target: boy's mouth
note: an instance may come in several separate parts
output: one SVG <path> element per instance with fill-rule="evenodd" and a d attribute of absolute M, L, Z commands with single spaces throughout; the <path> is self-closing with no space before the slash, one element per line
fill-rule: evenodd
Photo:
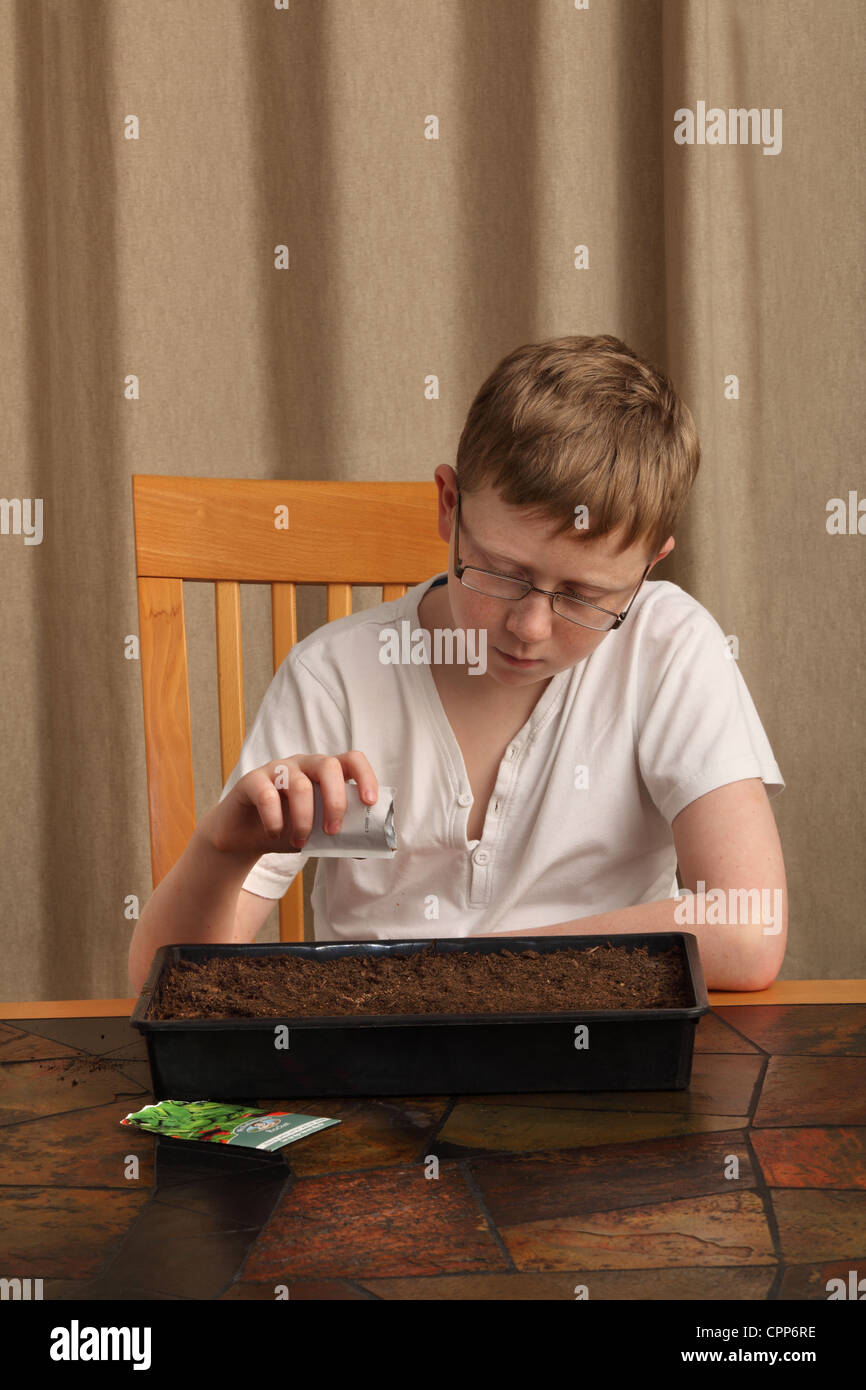
<path fill-rule="evenodd" d="M 503 656 L 508 663 L 516 667 L 529 668 L 541 663 L 539 659 L 522 659 L 514 657 L 509 653 L 498 648 L 494 648 L 497 653 Z"/>

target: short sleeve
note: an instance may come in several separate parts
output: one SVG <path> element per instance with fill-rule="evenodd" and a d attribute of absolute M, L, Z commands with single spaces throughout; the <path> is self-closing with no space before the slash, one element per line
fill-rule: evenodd
<path fill-rule="evenodd" d="M 668 604 L 668 616 L 654 615 L 642 637 L 638 662 L 637 726 L 636 735 L 640 773 L 654 803 L 669 824 L 694 799 L 726 784 L 748 778 L 762 778 L 770 797 L 784 788 L 785 783 L 743 677 L 717 621 L 704 609 L 682 594 L 683 602 Z"/>
<path fill-rule="evenodd" d="M 280 666 L 267 689 L 255 719 L 243 743 L 237 763 L 228 778 L 219 797 L 221 802 L 244 774 L 275 759 L 302 753 L 330 754 L 347 750 L 352 746 L 346 718 L 333 696 L 306 666 L 293 648 Z M 242 885 L 246 890 L 267 898 L 281 898 L 310 856 L 304 853 L 288 855 L 268 852 L 257 861 Z"/>

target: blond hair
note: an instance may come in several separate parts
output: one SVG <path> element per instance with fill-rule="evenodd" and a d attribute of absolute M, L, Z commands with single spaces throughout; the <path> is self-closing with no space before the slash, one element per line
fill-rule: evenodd
<path fill-rule="evenodd" d="M 652 559 L 675 529 L 700 465 L 700 444 L 692 416 L 666 376 L 612 335 L 562 337 L 516 348 L 501 360 L 479 390 L 471 406 L 457 447 L 456 468 L 459 489 L 472 494 L 490 482 L 506 504 L 525 507 L 530 513 L 562 522 L 558 532 L 593 538 L 625 526 L 622 550 L 646 538 Z M 575 513 L 579 504 L 588 508 L 588 525 L 577 527 Z"/>

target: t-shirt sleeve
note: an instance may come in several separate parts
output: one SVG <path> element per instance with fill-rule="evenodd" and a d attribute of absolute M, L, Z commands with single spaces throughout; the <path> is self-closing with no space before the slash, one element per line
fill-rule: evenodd
<path fill-rule="evenodd" d="M 238 761 L 228 778 L 219 797 L 220 802 L 247 772 L 276 759 L 304 753 L 332 754 L 346 751 L 352 747 L 346 717 L 330 692 L 292 649 L 276 672 L 265 694 L 255 719 L 243 742 Z M 297 854 L 267 853 L 258 860 L 243 882 L 243 888 L 262 897 L 278 899 L 283 896 L 310 856 L 301 852 Z"/>
<path fill-rule="evenodd" d="M 669 824 L 694 799 L 730 782 L 760 777 L 771 797 L 786 786 L 744 679 L 716 620 L 702 607 L 681 611 L 674 625 L 654 624 L 643 639 L 638 664 L 638 727 L 636 732 L 640 773 L 652 799 Z"/>

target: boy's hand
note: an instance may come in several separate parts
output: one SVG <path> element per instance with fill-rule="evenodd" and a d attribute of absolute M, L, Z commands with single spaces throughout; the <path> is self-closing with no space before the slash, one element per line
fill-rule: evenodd
<path fill-rule="evenodd" d="M 202 818 L 201 827 L 214 848 L 224 852 L 245 854 L 294 853 L 300 850 L 312 831 L 314 812 L 313 782 L 319 782 L 324 806 L 324 831 L 337 834 L 347 807 L 345 784 L 348 779 L 356 780 L 362 801 L 370 806 L 378 798 L 378 781 L 367 758 L 356 749 L 339 755 L 297 755 L 275 760 L 245 774 L 224 798 Z"/>

